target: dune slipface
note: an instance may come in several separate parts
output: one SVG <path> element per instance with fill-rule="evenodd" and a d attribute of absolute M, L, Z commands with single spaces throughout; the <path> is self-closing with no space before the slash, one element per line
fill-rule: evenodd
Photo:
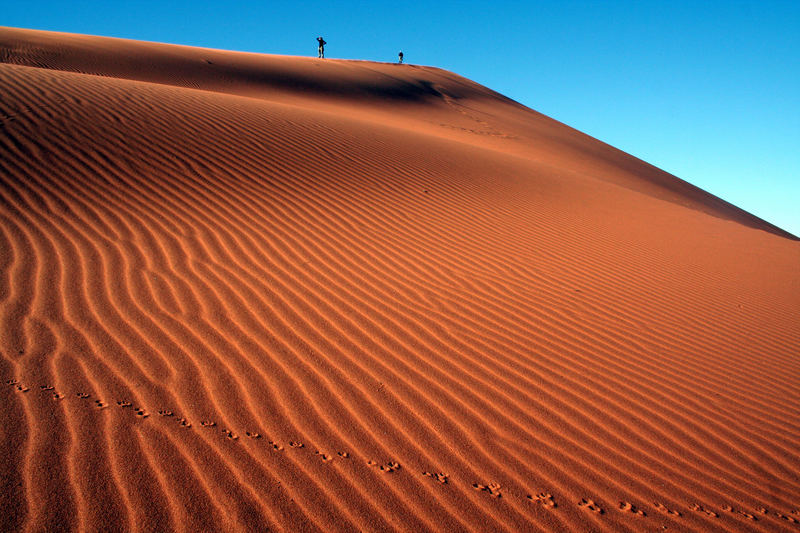
<path fill-rule="evenodd" d="M 429 67 L 260 55 L 6 28 L 0 31 L 0 530 L 282 531 L 800 531 L 800 245 L 796 238 L 701 190 L 455 74 Z"/>

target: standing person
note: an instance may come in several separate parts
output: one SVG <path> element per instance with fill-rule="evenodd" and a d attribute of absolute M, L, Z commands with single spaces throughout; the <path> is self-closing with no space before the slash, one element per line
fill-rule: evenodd
<path fill-rule="evenodd" d="M 402 51 L 400 51 L 398 55 L 399 59 L 399 63 L 402 64 L 403 62 L 404 55 Z"/>
<path fill-rule="evenodd" d="M 317 37 L 318 45 L 318 57 L 320 58 L 324 58 L 324 45 L 327 44 L 324 40 L 322 36 Z"/>

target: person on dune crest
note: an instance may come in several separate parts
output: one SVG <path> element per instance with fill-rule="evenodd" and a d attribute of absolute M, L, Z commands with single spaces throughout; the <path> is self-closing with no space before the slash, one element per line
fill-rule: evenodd
<path fill-rule="evenodd" d="M 324 45 L 327 44 L 322 37 L 323 36 L 319 36 L 317 39 L 318 43 L 318 58 L 324 58 Z"/>
<path fill-rule="evenodd" d="M 402 51 L 401 50 L 398 55 L 399 61 L 398 61 L 401 65 L 403 62 L 404 55 Z"/>

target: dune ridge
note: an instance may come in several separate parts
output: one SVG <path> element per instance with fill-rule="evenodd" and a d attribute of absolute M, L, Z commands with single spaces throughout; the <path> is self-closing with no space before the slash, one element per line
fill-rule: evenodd
<path fill-rule="evenodd" d="M 0 365 L 3 443 L 0 529 L 252 530 L 551 531 L 566 530 L 797 531 L 800 527 L 800 268 L 798 239 L 678 179 L 452 73 L 428 67 L 257 55 L 2 27 L 0 34 Z"/>

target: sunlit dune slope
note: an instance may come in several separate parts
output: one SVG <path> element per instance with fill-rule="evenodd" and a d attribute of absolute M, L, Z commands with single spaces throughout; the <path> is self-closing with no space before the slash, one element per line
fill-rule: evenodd
<path fill-rule="evenodd" d="M 568 531 L 800 531 L 800 243 L 792 236 L 698 188 L 455 74 L 431 67 L 250 54 L 0 27 L 0 530 Z"/>

